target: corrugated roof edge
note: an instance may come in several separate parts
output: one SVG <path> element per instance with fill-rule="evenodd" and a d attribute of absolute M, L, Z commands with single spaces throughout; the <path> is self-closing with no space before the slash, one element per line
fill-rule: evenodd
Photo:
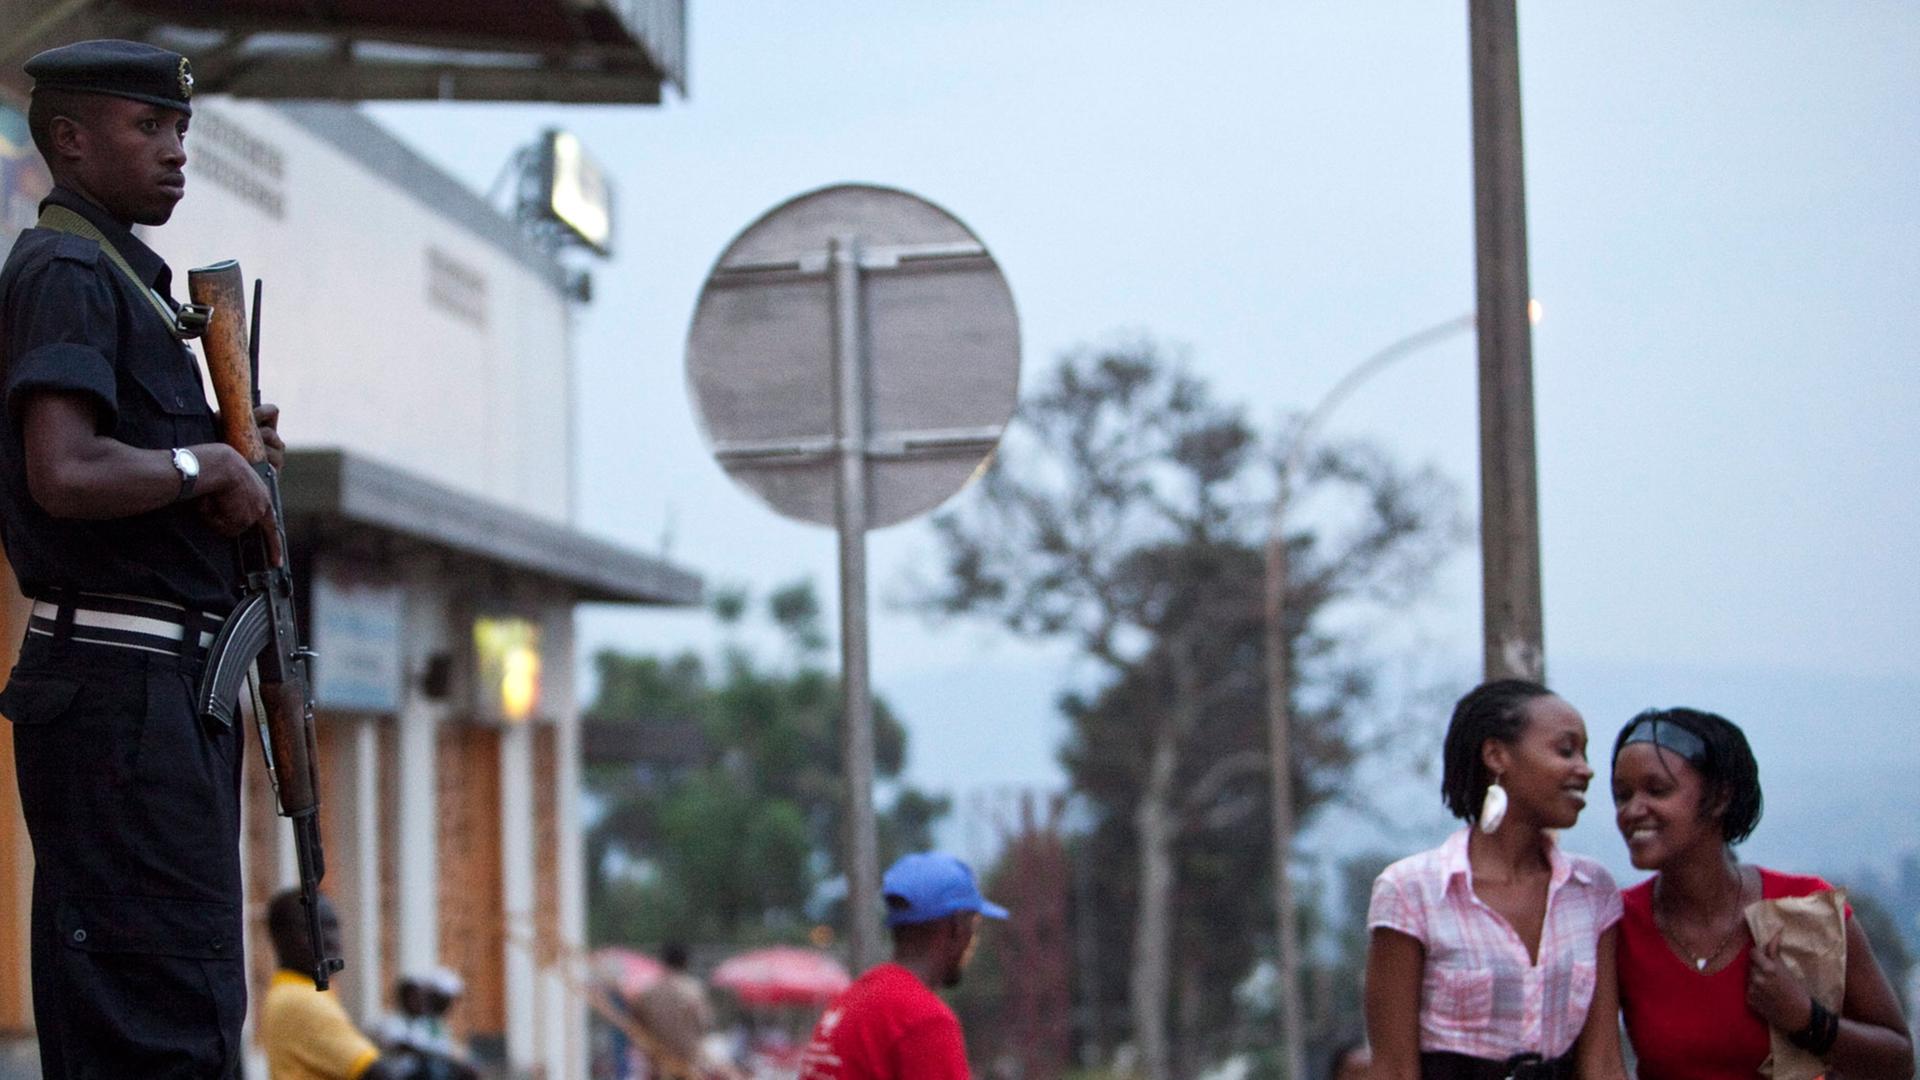
<path fill-rule="evenodd" d="M 529 242 L 515 223 L 481 197 L 354 106 L 321 101 L 279 101 L 270 106 L 374 172 L 389 178 L 421 205 L 486 240 L 561 291 L 566 289 L 567 271 L 556 258 Z"/>

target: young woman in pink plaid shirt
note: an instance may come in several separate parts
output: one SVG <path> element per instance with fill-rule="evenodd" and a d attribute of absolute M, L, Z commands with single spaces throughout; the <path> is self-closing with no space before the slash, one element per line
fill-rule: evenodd
<path fill-rule="evenodd" d="M 1558 1080 L 1573 1077 L 1623 1079 L 1613 960 L 1615 926 L 1622 916 L 1620 894 L 1609 874 L 1596 861 L 1560 852 L 1550 832 L 1575 824 L 1594 773 L 1586 759 L 1586 728 L 1579 713 L 1540 684 L 1505 679 L 1477 687 L 1457 703 L 1446 737 L 1442 795 L 1449 810 L 1469 824 L 1437 848 L 1393 863 L 1375 882 L 1370 907 L 1365 1003 L 1375 1080 Z"/>

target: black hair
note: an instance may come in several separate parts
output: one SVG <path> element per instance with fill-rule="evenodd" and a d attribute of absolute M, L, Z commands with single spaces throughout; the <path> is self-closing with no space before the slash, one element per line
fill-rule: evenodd
<path fill-rule="evenodd" d="M 313 951 L 312 943 L 308 939 L 306 911 L 299 888 L 288 888 L 277 894 L 270 900 L 267 911 L 267 925 L 278 963 L 281 967 L 300 968 L 311 966 Z M 324 895 L 319 895 L 316 902 L 324 905 L 329 903 Z"/>
<path fill-rule="evenodd" d="M 690 960 L 689 949 L 685 944 L 675 941 L 663 944 L 661 950 L 661 958 L 664 964 L 669 968 L 676 971 L 683 971 L 687 969 Z"/>
<path fill-rule="evenodd" d="M 1552 696 L 1552 691 L 1540 683 L 1519 679 L 1503 679 L 1486 682 L 1470 691 L 1456 703 L 1444 742 L 1441 792 L 1444 805 L 1455 816 L 1470 823 L 1478 817 L 1486 790 L 1492 781 L 1480 753 L 1485 742 L 1491 738 L 1512 744 L 1526 725 L 1525 705 L 1538 698 Z"/>
<path fill-rule="evenodd" d="M 49 169 L 55 169 L 59 163 L 54 151 L 51 127 L 54 117 L 65 116 L 83 124 L 91 123 L 97 115 L 100 95 L 64 89 L 41 89 L 34 92 L 28 108 L 29 135 Z"/>
<path fill-rule="evenodd" d="M 1644 710 L 1627 723 L 1616 738 L 1612 760 L 1616 763 L 1630 733 L 1643 722 L 1669 724 L 1697 736 L 1705 748 L 1700 761 L 1690 762 L 1703 779 L 1703 807 L 1720 807 L 1717 815 L 1724 842 L 1730 846 L 1739 844 L 1751 835 L 1762 817 L 1763 797 L 1756 760 L 1741 728 L 1718 714 L 1684 707 Z"/>

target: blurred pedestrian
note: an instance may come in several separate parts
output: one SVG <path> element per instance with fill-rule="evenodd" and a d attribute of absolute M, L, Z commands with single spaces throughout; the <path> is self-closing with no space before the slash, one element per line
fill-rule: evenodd
<path fill-rule="evenodd" d="M 1562 853 L 1551 833 L 1576 823 L 1591 778 L 1584 721 L 1573 707 L 1538 683 L 1502 679 L 1475 688 L 1457 703 L 1445 738 L 1442 795 L 1448 810 L 1467 824 L 1438 847 L 1390 865 L 1373 884 L 1364 1006 L 1373 1077 L 1384 1080 L 1567 1080 L 1577 1072 L 1585 1080 L 1620 1080 L 1624 1075 L 1618 1040 L 1612 971 L 1614 928 L 1620 917 L 1620 895 L 1607 871 L 1592 859 Z"/>
<path fill-rule="evenodd" d="M 901 857 L 884 875 L 882 889 L 893 939 L 893 960 L 866 971 L 827 1007 L 802 1055 L 799 1080 L 965 1080 L 970 1076 L 962 1030 L 955 1014 L 934 992 L 958 985 L 975 952 L 982 917 L 1005 919 L 1007 911 L 982 897 L 971 869 L 958 859 L 936 852 Z"/>
<path fill-rule="evenodd" d="M 1756 761 L 1742 730 L 1720 715 L 1687 708 L 1642 711 L 1621 730 L 1613 751 L 1612 786 L 1617 822 L 1634 867 L 1656 873 L 1626 890 L 1618 954 L 1619 997 L 1641 1077 L 1647 1080 L 1750 1080 L 1768 1073 L 1773 1029 L 1850 1080 L 1907 1080 L 1914 1072 L 1913 1046 L 1895 994 L 1879 966 L 1869 940 L 1849 911 L 1834 936 L 1844 936 L 1844 992 L 1838 1001 L 1821 1001 L 1777 958 L 1778 937 L 1757 949 L 1747 919 L 1747 907 L 1759 901 L 1820 894 L 1832 887 L 1822 879 L 1740 863 L 1733 849 L 1758 826 L 1763 802 Z"/>
<path fill-rule="evenodd" d="M 655 1039 L 654 1072 L 662 1080 L 699 1080 L 706 1037 L 714 1029 L 715 1015 L 704 984 L 689 972 L 689 952 L 685 945 L 675 942 L 662 946 L 661 959 L 668 971 L 639 994 L 632 1005 L 633 1018 Z"/>
<path fill-rule="evenodd" d="M 274 897 L 267 908 L 268 929 L 278 967 L 261 1004 L 258 1021 L 258 1040 L 267 1057 L 271 1080 L 409 1080 L 414 1075 L 404 1062 L 384 1056 L 351 1021 L 333 989 L 316 991 L 313 976 L 315 963 L 306 920 L 306 911 L 299 889 L 287 889 Z M 340 924 L 330 901 L 323 894 L 317 900 L 327 954 L 340 955 Z"/>
<path fill-rule="evenodd" d="M 405 974 L 396 981 L 394 996 L 399 1011 L 381 1023 L 378 1034 L 383 1047 L 393 1056 L 412 1062 L 414 1080 L 463 1080 L 477 1075 L 460 1043 L 451 1035 L 445 1020 L 446 1014 L 464 993 L 464 980 L 449 968 L 438 966 L 425 972 Z"/>

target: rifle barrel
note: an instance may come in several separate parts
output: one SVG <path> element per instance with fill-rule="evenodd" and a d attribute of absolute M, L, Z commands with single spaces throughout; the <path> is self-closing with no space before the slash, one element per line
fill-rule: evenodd
<path fill-rule="evenodd" d="M 261 304 L 263 292 L 263 279 L 256 278 L 253 292 L 249 341 L 249 363 L 252 391 L 252 403 L 256 409 L 261 403 L 261 394 L 259 380 L 259 363 Z"/>

